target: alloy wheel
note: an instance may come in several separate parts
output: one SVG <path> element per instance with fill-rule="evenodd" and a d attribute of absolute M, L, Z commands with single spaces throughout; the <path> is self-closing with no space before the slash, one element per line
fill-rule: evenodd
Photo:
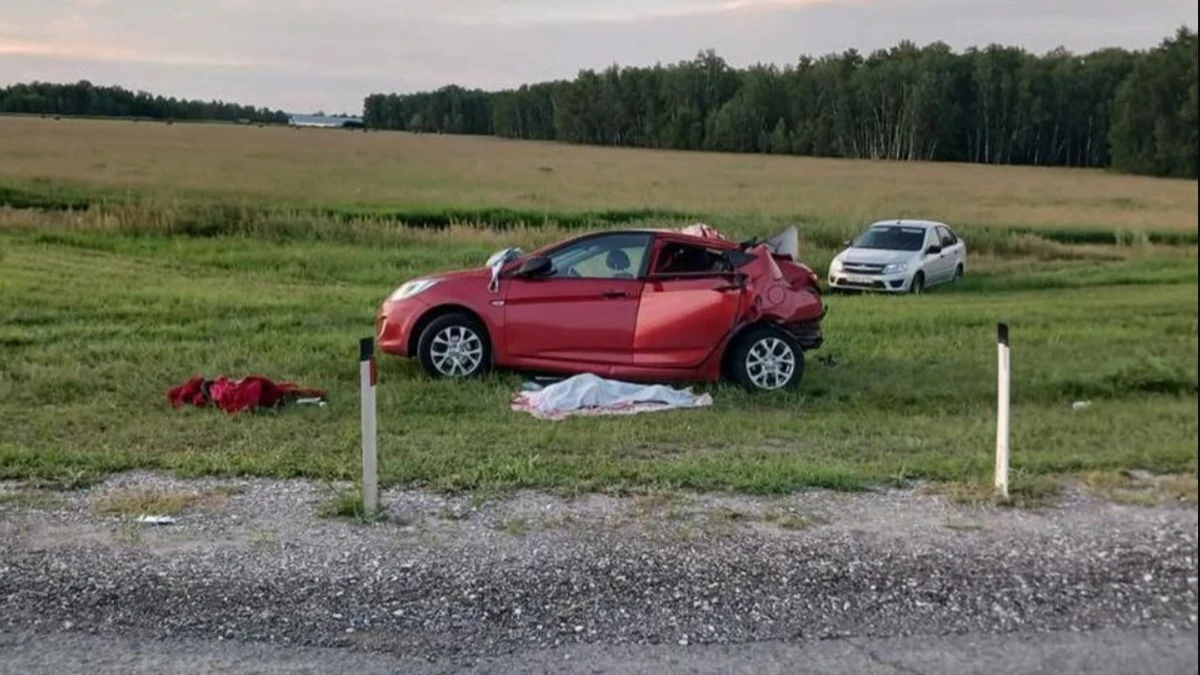
<path fill-rule="evenodd" d="M 776 390 L 785 387 L 796 374 L 796 355 L 793 347 L 785 341 L 777 337 L 764 337 L 753 344 L 748 351 L 745 361 L 746 376 L 755 387 L 764 390 Z"/>
<path fill-rule="evenodd" d="M 484 345 L 479 335 L 469 328 L 461 325 L 453 325 L 445 328 L 435 335 L 430 345 L 429 356 L 435 369 L 446 377 L 464 377 L 472 374 L 479 369 L 484 357 Z"/>

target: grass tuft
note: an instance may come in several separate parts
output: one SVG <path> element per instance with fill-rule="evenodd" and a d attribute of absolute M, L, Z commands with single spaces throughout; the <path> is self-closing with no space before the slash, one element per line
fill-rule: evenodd
<path fill-rule="evenodd" d="M 530 525 L 526 519 L 518 517 L 512 517 L 503 519 L 496 525 L 496 529 L 511 536 L 518 537 L 523 536 L 530 530 Z"/>
<path fill-rule="evenodd" d="M 785 530 L 798 531 L 806 530 L 819 523 L 821 519 L 811 515 L 801 514 L 790 511 L 776 509 L 767 512 L 763 517 L 763 521 Z"/>
<path fill-rule="evenodd" d="M 318 510 L 318 516 L 324 518 L 345 518 L 364 523 L 378 522 L 386 519 L 386 514 L 381 507 L 375 514 L 367 514 L 363 507 L 361 488 L 351 488 L 338 491 L 323 503 Z"/>
<path fill-rule="evenodd" d="M 953 481 L 922 486 L 922 493 L 941 495 L 951 503 L 968 506 L 978 506 L 991 505 L 1035 510 L 1052 506 L 1060 496 L 1064 488 L 1061 478 L 1055 476 L 1020 474 L 1010 476 L 1009 493 L 1007 498 L 999 496 L 991 484 L 975 480 Z"/>
<path fill-rule="evenodd" d="M 62 507 L 66 501 L 62 495 L 57 493 L 38 489 L 15 489 L 11 490 L 0 490 L 0 507 L 37 510 L 54 510 Z"/>

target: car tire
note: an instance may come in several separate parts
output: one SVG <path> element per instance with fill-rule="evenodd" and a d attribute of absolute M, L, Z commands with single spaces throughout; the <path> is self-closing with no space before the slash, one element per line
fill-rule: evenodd
<path fill-rule="evenodd" d="M 910 284 L 909 292 L 912 294 L 922 294 L 925 289 L 925 278 L 923 272 L 919 271 L 914 275 Z"/>
<path fill-rule="evenodd" d="M 418 340 L 417 355 L 422 367 L 429 376 L 440 379 L 459 379 L 481 376 L 490 370 L 492 355 L 490 341 L 484 327 L 472 316 L 462 313 L 453 313 L 436 318 L 425 327 Z"/>
<path fill-rule="evenodd" d="M 789 334 L 773 326 L 762 324 L 747 329 L 738 339 L 729 357 L 729 376 L 734 382 L 751 391 L 763 392 L 793 389 L 799 386 L 804 374 L 805 366 L 804 351 Z"/>
<path fill-rule="evenodd" d="M 958 263 L 956 267 L 953 280 L 955 283 L 959 283 L 963 280 L 964 276 L 964 266 L 962 263 Z"/>

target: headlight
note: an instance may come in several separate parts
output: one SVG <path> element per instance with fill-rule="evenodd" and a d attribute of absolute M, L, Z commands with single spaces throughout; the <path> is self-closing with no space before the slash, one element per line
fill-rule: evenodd
<path fill-rule="evenodd" d="M 389 301 L 400 301 L 414 296 L 427 290 L 439 282 L 435 279 L 419 279 L 406 282 L 394 291 L 389 297 Z"/>
<path fill-rule="evenodd" d="M 837 272 L 842 270 L 843 264 L 842 260 L 839 258 L 834 258 L 830 264 L 830 272 Z"/>
<path fill-rule="evenodd" d="M 909 266 L 905 263 L 894 263 L 886 266 L 883 270 L 883 274 L 887 275 L 900 273 L 906 271 Z"/>

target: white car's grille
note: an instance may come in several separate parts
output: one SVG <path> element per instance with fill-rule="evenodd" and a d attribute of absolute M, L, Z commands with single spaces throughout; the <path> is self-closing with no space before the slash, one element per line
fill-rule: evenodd
<path fill-rule="evenodd" d="M 864 263 L 845 261 L 842 266 L 843 272 L 854 274 L 870 274 L 868 275 L 880 274 L 886 266 L 882 264 Z"/>

